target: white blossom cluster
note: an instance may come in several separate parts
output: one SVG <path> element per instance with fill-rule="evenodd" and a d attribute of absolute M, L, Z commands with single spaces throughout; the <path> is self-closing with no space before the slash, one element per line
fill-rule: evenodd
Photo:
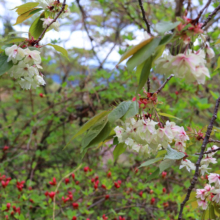
<path fill-rule="evenodd" d="M 211 59 L 215 56 L 215 54 L 212 48 L 211 48 L 207 45 L 206 49 L 206 53 L 204 50 L 200 49 L 199 51 L 193 52 L 189 49 L 183 54 L 182 53 L 175 56 L 170 55 L 165 55 L 161 57 L 155 61 L 156 67 L 155 72 L 168 75 L 173 74 L 177 77 L 186 79 L 186 81 L 191 82 L 196 81 L 200 84 L 204 84 L 205 82 L 206 76 L 210 78 L 209 70 L 206 66 L 206 58 L 210 60 Z"/>
<path fill-rule="evenodd" d="M 214 163 L 213 164 L 217 163 L 216 158 L 211 157 L 216 153 L 214 152 L 211 153 L 206 155 L 205 156 L 201 161 L 201 165 L 199 169 L 201 173 L 201 174 L 203 177 L 205 173 L 209 173 L 208 170 L 210 169 L 212 169 L 208 167 L 210 163 Z M 179 168 L 180 169 L 182 169 L 184 166 L 190 173 L 190 170 L 195 170 L 196 168 L 195 164 L 190 161 L 191 160 L 186 159 L 182 159 L 181 164 Z M 207 151 L 214 150 L 218 148 L 216 145 L 211 146 L 213 147 L 207 149 Z"/>
<path fill-rule="evenodd" d="M 43 68 L 40 66 L 41 60 L 40 52 L 36 50 L 30 50 L 29 48 L 23 49 L 16 45 L 12 45 L 14 46 L 8 47 L 5 49 L 5 53 L 8 57 L 7 62 L 8 62 L 12 61 L 14 65 L 13 66 L 10 70 L 9 72 L 10 76 L 16 79 L 18 79 L 18 82 L 23 89 L 30 90 L 28 89 L 39 87 L 40 85 L 44 85 L 46 84 L 43 78 L 43 75 L 38 70 Z"/>
<path fill-rule="evenodd" d="M 62 7 L 62 3 L 58 3 L 57 1 L 51 0 L 34 0 L 39 3 L 39 6 L 43 8 L 47 13 L 49 16 L 46 17 L 41 19 L 43 22 L 43 28 L 45 28 L 52 22 L 56 15 L 61 9 Z M 70 10 L 66 4 L 66 8 L 65 9 L 59 17 L 60 18 L 64 18 L 70 15 Z M 51 24 L 50 29 L 53 29 L 58 32 L 59 30 L 60 25 L 58 21 L 56 21 Z"/>
<path fill-rule="evenodd" d="M 197 189 L 196 192 L 197 195 L 196 196 L 198 204 L 203 210 L 206 210 L 208 206 L 208 201 L 210 201 L 215 202 L 220 204 L 220 175 L 215 173 L 210 173 L 208 176 L 208 178 L 209 184 L 205 184 L 207 185 L 203 188 L 205 189 Z M 206 155 L 205 158 L 202 159 L 201 164 L 200 170 L 202 175 L 204 175 L 206 172 L 207 174 L 209 169 L 208 167 L 210 163 L 214 163 L 213 164 L 217 163 L 216 159 L 212 157 L 216 153 L 214 152 L 211 153 Z M 218 147 L 214 145 L 213 147 L 207 149 L 207 151 L 214 150 L 218 148 Z"/>
<path fill-rule="evenodd" d="M 183 127 L 179 127 L 173 122 L 167 121 L 163 128 L 156 126 L 159 122 L 156 122 L 151 119 L 140 119 L 136 120 L 134 117 L 125 121 L 122 126 L 118 126 L 114 129 L 116 133 L 119 143 L 125 143 L 126 146 L 138 152 L 143 152 L 149 155 L 152 153 L 154 154 L 162 147 L 166 149 L 169 143 L 175 142 L 175 148 L 180 151 L 185 151 L 186 143 L 185 143 L 189 138 L 185 131 Z"/>

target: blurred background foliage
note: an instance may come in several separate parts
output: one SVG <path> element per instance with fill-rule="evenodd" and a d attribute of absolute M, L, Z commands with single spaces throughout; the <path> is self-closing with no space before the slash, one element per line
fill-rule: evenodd
<path fill-rule="evenodd" d="M 82 136 L 71 143 L 71 138 L 86 121 L 104 109 L 111 109 L 117 104 L 124 100 L 131 100 L 135 94 L 135 90 L 138 84 L 135 72 L 128 72 L 123 64 L 115 68 L 119 57 L 127 48 L 141 40 L 145 25 L 141 17 L 141 12 L 137 1 L 130 0 L 77 0 L 68 2 L 72 13 L 70 17 L 63 22 L 61 34 L 64 38 L 54 38 L 50 34 L 50 42 L 68 47 L 70 62 L 52 49 L 42 48 L 42 54 L 45 79 L 48 85 L 31 91 L 25 91 L 6 75 L 1 76 L 0 85 L 0 174 L 12 179 L 7 187 L 0 186 L 0 219 L 4 219 L 7 214 L 9 219 L 24 219 L 43 220 L 52 219 L 53 211 L 53 202 L 49 197 L 44 195 L 46 191 L 54 192 L 57 187 L 48 183 L 55 177 L 58 183 L 64 176 L 73 171 L 82 163 L 82 167 L 74 173 L 75 179 L 70 176 L 70 183 L 66 184 L 62 181 L 56 199 L 56 220 L 75 219 L 105 219 L 104 214 L 110 219 L 132 220 L 141 219 L 176 219 L 178 208 L 193 175 L 185 171 L 180 171 L 177 165 L 168 170 L 165 177 L 160 176 L 154 180 L 149 179 L 155 168 L 153 167 L 135 170 L 146 158 L 133 152 L 127 151 L 114 162 L 111 149 L 112 141 L 89 151 L 81 162 L 80 143 Z M 213 45 L 220 35 L 219 12 L 206 27 L 209 42 L 215 51 L 216 57 L 210 64 L 210 72 L 212 77 L 208 79 L 205 85 L 187 84 L 183 80 L 172 78 L 158 98 L 162 102 L 158 107 L 161 112 L 172 115 L 182 120 L 170 119 L 182 126 L 191 128 L 197 131 L 205 131 L 213 112 L 214 103 L 219 94 L 219 75 L 220 69 L 215 70 L 217 60 L 220 50 L 218 45 Z M 194 18 L 206 1 L 192 1 L 144 0 L 144 9 L 152 27 L 159 21 L 175 21 L 176 17 L 183 16 L 184 10 L 188 8 L 188 16 Z M 0 41 L 4 41 L 14 29 L 7 14 L 11 12 L 6 8 L 7 12 L 0 17 L 4 25 L 0 37 Z M 66 29 L 72 34 L 81 32 L 86 36 L 85 41 L 86 47 L 80 46 L 76 48 L 77 42 L 71 42 L 71 38 L 66 38 Z M 201 144 L 195 137 L 195 132 L 189 131 L 191 139 L 187 147 L 189 152 L 193 154 L 199 151 Z M 194 203 L 184 210 L 184 219 L 199 219 L 199 211 Z M 151 83 L 151 91 L 155 91 L 166 78 L 153 72 L 150 77 Z M 201 18 L 202 22 L 220 3 L 215 0 Z M 214 137 L 220 140 L 220 111 L 215 126 Z M 5 211 L 7 203 L 20 208 L 21 214 L 15 209 L 13 213 Z M 64 203 L 61 196 L 67 196 L 69 190 L 73 195 L 73 199 Z M 99 176 L 99 184 L 96 190 L 90 180 Z M 16 181 L 25 181 L 22 191 L 17 190 Z M 31 25 L 35 16 L 25 22 L 25 26 Z M 123 181 L 118 189 L 114 183 L 119 180 Z M 78 203 L 79 207 L 75 210 L 71 203 Z M 6 7 L 6 1 L 0 0 L 1 6 Z M 218 170 L 219 163 L 213 166 L 213 171 Z M 93 170 L 85 172 L 83 168 L 87 166 Z M 205 181 L 201 176 L 199 184 L 204 185 Z M 17 1 L 12 1 L 11 8 L 15 7 Z M 103 183 L 107 188 L 100 187 Z M 111 178 L 107 175 L 111 171 Z M 4 151 L 5 146 L 10 148 Z M 194 162 L 198 158 L 194 156 Z M 106 195 L 111 196 L 107 200 Z"/>

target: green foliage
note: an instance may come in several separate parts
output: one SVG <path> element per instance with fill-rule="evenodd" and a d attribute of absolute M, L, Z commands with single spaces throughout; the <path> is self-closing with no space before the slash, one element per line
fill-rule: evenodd
<path fill-rule="evenodd" d="M 4 53 L 0 53 L 0 76 L 3 75 L 3 74 L 11 69 L 13 65 L 12 61 L 8 62 L 7 63 L 8 55 L 7 57 Z"/>

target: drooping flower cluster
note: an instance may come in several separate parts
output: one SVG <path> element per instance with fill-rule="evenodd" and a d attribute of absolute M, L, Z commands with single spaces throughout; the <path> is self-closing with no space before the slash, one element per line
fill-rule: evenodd
<path fill-rule="evenodd" d="M 214 52 L 211 48 L 207 46 L 206 54 L 201 48 L 199 51 L 193 52 L 188 49 L 183 55 L 182 53 L 175 56 L 170 55 L 166 55 L 157 59 L 155 63 L 156 67 L 155 72 L 162 74 L 168 75 L 173 74 L 177 77 L 186 79 L 186 81 L 191 82 L 196 81 L 200 84 L 204 84 L 206 76 L 210 78 L 209 70 L 206 66 L 206 59 L 205 61 L 206 56 L 210 59 L 214 57 Z"/>
<path fill-rule="evenodd" d="M 119 143 L 125 143 L 126 146 L 138 152 L 144 152 L 149 155 L 154 154 L 162 147 L 166 149 L 169 143 L 175 142 L 174 148 L 180 151 L 185 151 L 186 143 L 185 143 L 189 138 L 185 131 L 183 127 L 179 127 L 173 122 L 167 121 L 164 127 L 160 127 L 158 122 L 156 122 L 149 118 L 148 119 L 144 118 L 140 119 L 131 118 L 122 123 L 122 126 L 118 126 L 114 129 L 116 133 Z M 157 126 L 159 128 L 156 128 L 156 124 Z"/>
<path fill-rule="evenodd" d="M 37 50 L 30 50 L 29 48 L 23 49 L 16 45 L 11 46 L 5 49 L 5 53 L 8 57 L 7 62 L 8 62 L 12 61 L 14 65 L 13 66 L 10 70 L 9 72 L 10 76 L 16 79 L 18 79 L 18 82 L 23 89 L 27 89 L 28 90 L 32 88 L 37 89 L 35 88 L 41 86 L 39 85 L 44 85 L 46 84 L 43 78 L 43 75 L 38 70 L 43 68 L 40 65 L 41 61 L 40 52 Z"/>
<path fill-rule="evenodd" d="M 46 17 L 41 19 L 43 22 L 43 28 L 46 28 L 53 20 L 57 14 L 58 13 L 61 11 L 62 7 L 62 3 L 58 1 L 52 0 L 36 0 L 36 2 L 38 2 L 40 7 L 41 7 L 45 10 L 46 14 Z M 70 9 L 69 9 L 68 5 L 66 5 L 64 10 L 60 16 L 59 17 L 59 18 L 63 18 L 67 17 L 70 13 Z M 60 25 L 58 21 L 56 21 L 51 24 L 50 29 L 55 29 L 53 30 L 59 31 L 59 27 Z"/>

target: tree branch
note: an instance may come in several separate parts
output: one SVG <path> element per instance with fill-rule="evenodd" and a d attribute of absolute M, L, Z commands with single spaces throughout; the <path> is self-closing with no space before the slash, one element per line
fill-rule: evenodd
<path fill-rule="evenodd" d="M 171 74 L 166 80 L 160 87 L 156 92 L 158 95 L 159 91 L 160 93 L 161 91 L 172 77 L 174 77 L 174 74 Z"/>
<path fill-rule="evenodd" d="M 56 21 L 60 15 L 61 15 L 65 8 L 66 4 L 66 0 L 64 0 L 62 6 L 62 7 L 58 14 L 57 15 L 49 25 L 47 25 L 47 26 L 36 41 L 34 43 L 38 45 L 39 43 L 42 39 L 44 35 L 50 26 L 55 22 L 56 22 Z"/>
<path fill-rule="evenodd" d="M 145 15 L 145 11 L 143 7 L 142 0 L 137 0 L 139 1 L 139 5 L 141 9 L 144 22 L 145 22 L 147 28 L 147 32 L 150 34 L 151 34 L 149 22 L 147 20 Z"/>
<path fill-rule="evenodd" d="M 215 121 L 217 117 L 217 114 L 220 102 L 220 97 L 219 97 L 216 102 L 216 103 L 215 107 L 214 112 L 209 125 L 207 129 L 205 137 L 203 141 L 203 143 L 201 147 L 201 151 L 198 159 L 196 163 L 196 170 L 193 179 L 192 179 L 190 187 L 189 186 L 187 194 L 184 200 L 181 204 L 179 214 L 178 220 L 182 220 L 182 215 L 183 209 L 187 201 L 189 200 L 190 196 L 191 193 L 197 182 L 199 174 L 199 171 L 200 163 L 203 157 L 205 150 L 207 143 L 208 145 L 209 140 L 213 127 Z"/>
<path fill-rule="evenodd" d="M 199 13 L 197 17 L 198 18 L 195 18 L 192 22 L 192 24 L 197 24 L 198 23 L 201 16 L 206 8 L 209 8 L 207 7 L 211 4 L 212 0 L 208 0 L 208 1 L 207 3 L 204 7 Z"/>
<path fill-rule="evenodd" d="M 215 16 L 220 9 L 220 4 L 219 6 L 215 8 L 215 9 L 208 17 L 203 24 L 201 28 L 204 28 L 213 17 L 214 16 Z"/>

